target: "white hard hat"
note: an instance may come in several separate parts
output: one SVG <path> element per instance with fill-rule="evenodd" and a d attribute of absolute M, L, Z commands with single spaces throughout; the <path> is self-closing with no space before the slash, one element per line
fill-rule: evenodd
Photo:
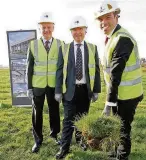
<path fill-rule="evenodd" d="M 44 22 L 53 23 L 54 25 L 54 20 L 51 12 L 46 12 L 42 14 L 38 23 L 39 24 Z"/>
<path fill-rule="evenodd" d="M 70 25 L 70 30 L 74 28 L 81 27 L 86 27 L 87 28 L 88 27 L 86 23 L 86 20 L 81 16 L 78 16 L 74 17 Z"/>
<path fill-rule="evenodd" d="M 116 1 L 109 0 L 111 1 L 105 0 L 107 1 L 103 1 L 102 4 L 101 4 L 99 9 L 98 12 L 95 13 L 95 19 L 96 19 L 104 15 L 112 12 L 117 12 L 115 13 L 119 14 L 121 10 L 119 9 L 121 8 L 118 8 Z"/>

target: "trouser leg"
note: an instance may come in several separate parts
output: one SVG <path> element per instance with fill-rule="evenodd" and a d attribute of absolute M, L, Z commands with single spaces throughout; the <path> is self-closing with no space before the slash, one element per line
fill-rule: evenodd
<path fill-rule="evenodd" d="M 45 94 L 44 94 L 40 96 L 34 96 L 33 100 L 32 111 L 32 127 L 33 127 L 32 129 L 34 138 L 36 143 L 41 144 L 43 140 L 42 128 L 43 120 L 43 115 L 42 115 L 45 96 Z"/>
<path fill-rule="evenodd" d="M 60 131 L 60 118 L 59 107 L 59 103 L 55 100 L 54 95 L 55 97 L 55 88 L 47 87 L 46 95 L 48 106 L 49 113 L 50 123 L 50 136 L 55 137 L 57 137 L 57 135 Z"/>
<path fill-rule="evenodd" d="M 83 115 L 87 114 L 89 110 L 90 100 L 89 101 L 87 86 L 85 85 L 81 86 L 76 86 L 76 117 L 75 119 L 76 121 L 80 119 Z M 75 127 L 75 134 L 76 142 L 80 142 L 82 137 L 82 132 L 77 129 L 77 127 Z"/>
<path fill-rule="evenodd" d="M 118 160 L 128 160 L 128 157 L 131 151 L 131 139 L 130 135 L 131 131 L 131 124 L 134 118 L 135 111 L 138 104 L 138 101 L 134 100 L 130 100 L 128 101 L 118 101 L 118 114 L 121 119 L 121 124 L 120 137 L 121 141 L 119 146 L 117 150 L 117 156 Z"/>
<path fill-rule="evenodd" d="M 64 112 L 64 118 L 63 123 L 62 136 L 61 143 L 62 141 L 61 148 L 64 150 L 69 150 L 70 144 L 72 139 L 72 135 L 74 130 L 74 122 L 73 124 L 75 113 L 76 107 L 74 103 L 74 99 L 70 101 L 63 100 Z"/>
<path fill-rule="evenodd" d="M 117 107 L 112 107 L 112 111 L 113 115 L 117 115 L 117 109 L 118 111 Z"/>

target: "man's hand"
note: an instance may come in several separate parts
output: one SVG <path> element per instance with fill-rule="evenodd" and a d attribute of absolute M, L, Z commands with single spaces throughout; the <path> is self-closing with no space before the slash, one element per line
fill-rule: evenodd
<path fill-rule="evenodd" d="M 104 110 L 103 109 L 102 115 L 109 116 L 110 116 L 111 110 L 111 106 L 105 105 Z"/>
<path fill-rule="evenodd" d="M 55 100 L 59 102 L 59 104 L 62 100 L 62 94 L 55 94 Z"/>
<path fill-rule="evenodd" d="M 110 102 L 106 101 L 104 109 L 102 113 L 102 115 L 110 116 L 110 114 L 113 106 L 114 107 L 116 108 L 117 107 L 117 103 Z"/>
<path fill-rule="evenodd" d="M 27 92 L 27 97 L 30 99 L 32 99 L 34 95 L 33 94 L 33 90 L 32 89 L 28 89 Z"/>
<path fill-rule="evenodd" d="M 95 102 L 98 98 L 98 93 L 93 93 L 91 100 L 92 98 L 92 102 Z"/>

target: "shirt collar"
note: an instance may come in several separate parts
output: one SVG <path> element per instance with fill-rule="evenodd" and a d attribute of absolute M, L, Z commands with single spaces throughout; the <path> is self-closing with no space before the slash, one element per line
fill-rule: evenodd
<path fill-rule="evenodd" d="M 43 36 L 42 38 L 44 45 L 47 40 L 46 39 L 45 40 Z M 48 40 L 50 43 L 51 45 L 52 41 L 52 37 L 50 40 Z"/>
<path fill-rule="evenodd" d="M 74 40 L 74 45 L 75 47 L 77 43 L 78 45 L 79 43 Z M 80 44 L 85 45 L 84 44 L 84 39 Z"/>
<path fill-rule="evenodd" d="M 113 30 L 111 31 L 109 35 L 106 36 L 109 38 L 110 38 L 114 32 L 118 24 L 117 24 Z"/>

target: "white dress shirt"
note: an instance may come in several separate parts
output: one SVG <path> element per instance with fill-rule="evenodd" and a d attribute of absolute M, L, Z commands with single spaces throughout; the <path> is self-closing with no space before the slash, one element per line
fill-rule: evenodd
<path fill-rule="evenodd" d="M 42 37 L 43 43 L 45 47 L 45 42 L 48 41 L 49 41 L 48 45 L 49 49 L 52 43 L 53 38 L 52 38 L 49 40 L 44 39 L 44 37 Z"/>
<path fill-rule="evenodd" d="M 83 76 L 81 80 L 80 81 L 76 79 L 76 84 L 86 84 L 85 70 L 85 65 L 84 52 L 84 42 L 83 40 L 80 44 L 81 44 L 80 48 L 82 52 L 82 67 L 83 71 L 82 69 Z M 74 42 L 74 49 L 75 63 L 76 66 L 76 59 L 77 45 L 75 45 L 80 43 L 77 43 L 75 40 Z"/>

